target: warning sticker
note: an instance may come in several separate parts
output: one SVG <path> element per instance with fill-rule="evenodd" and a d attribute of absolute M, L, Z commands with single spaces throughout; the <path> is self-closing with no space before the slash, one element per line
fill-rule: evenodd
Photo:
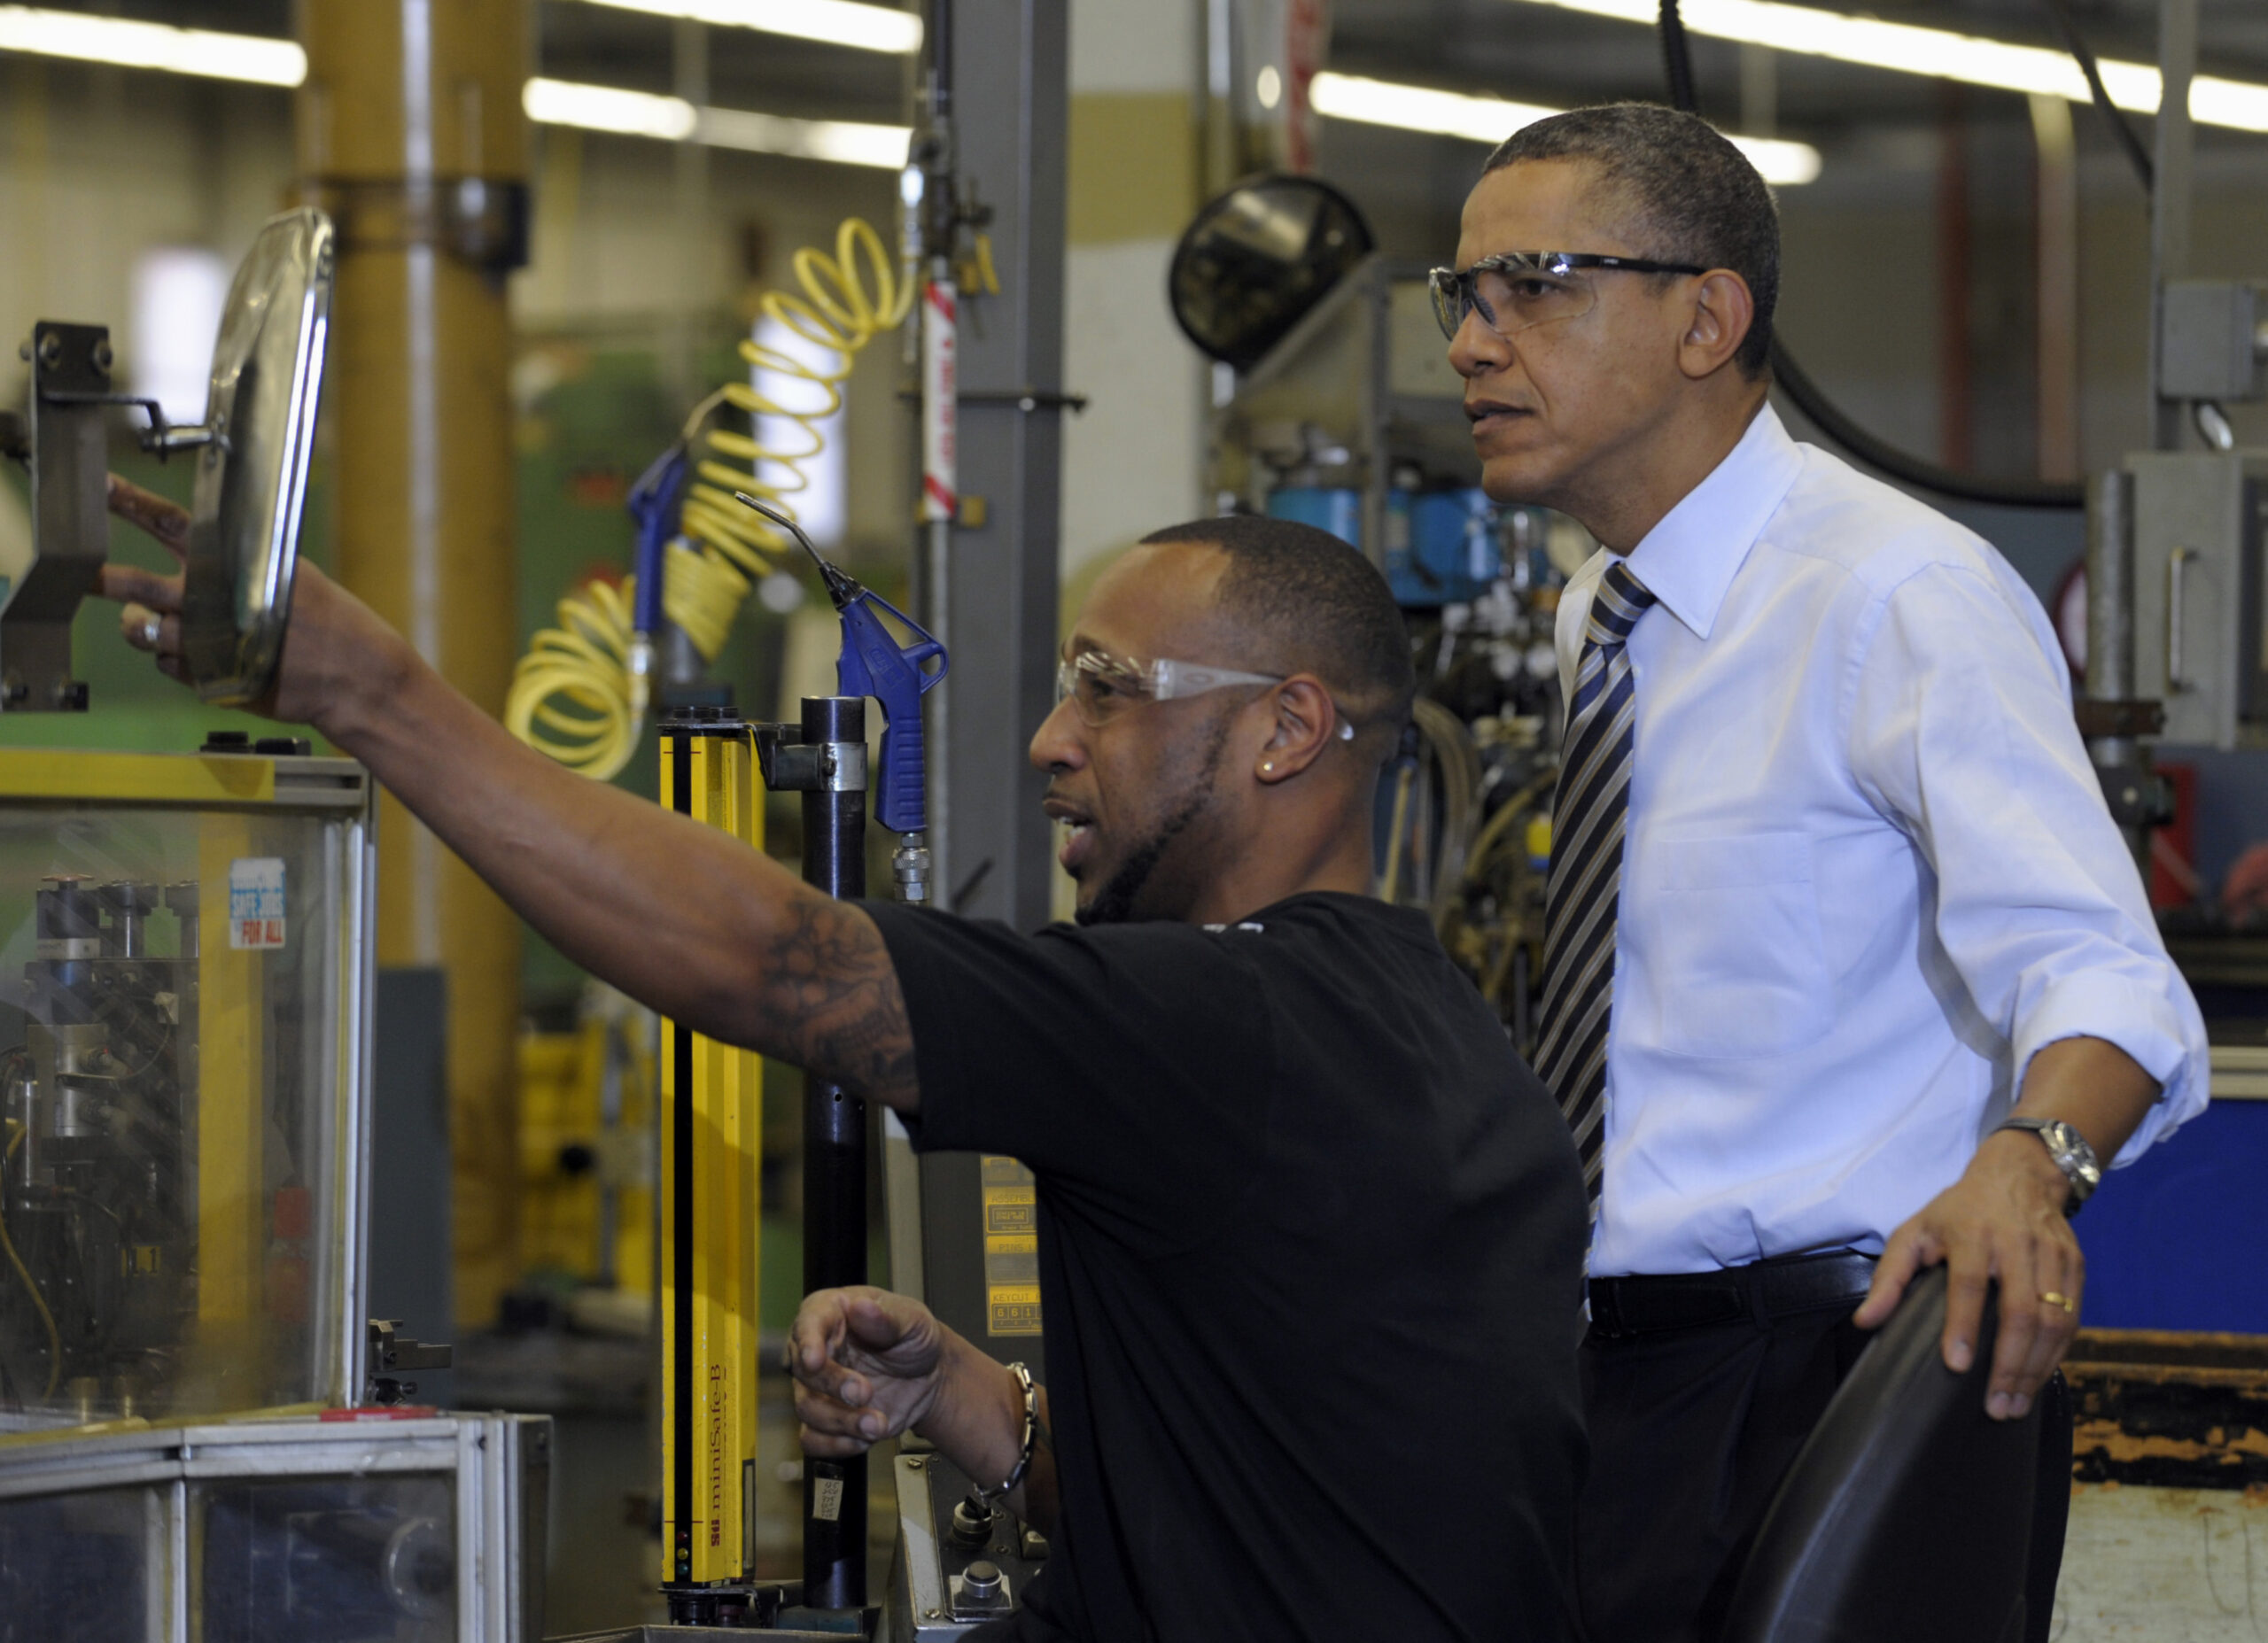
<path fill-rule="evenodd" d="M 983 1212 L 988 1333 L 993 1337 L 1037 1336 L 1042 1334 L 1037 1255 L 1036 1181 L 1031 1172 L 1013 1158 L 985 1156 L 980 1160 Z"/>
<path fill-rule="evenodd" d="M 844 1484 L 840 1476 L 818 1476 L 814 1477 L 812 1494 L 812 1515 L 814 1519 L 831 1523 L 840 1521 Z"/>
<path fill-rule="evenodd" d="M 286 942 L 285 863 L 281 857 L 238 858 L 229 864 L 229 881 L 230 946 L 237 949 L 282 949 Z"/>

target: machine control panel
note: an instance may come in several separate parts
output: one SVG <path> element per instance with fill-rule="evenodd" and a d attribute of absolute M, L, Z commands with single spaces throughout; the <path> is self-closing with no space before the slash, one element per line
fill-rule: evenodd
<path fill-rule="evenodd" d="M 900 1453 L 895 1463 L 900 1522 L 898 1544 L 883 1634 L 889 1643 L 936 1643 L 960 1637 L 976 1624 L 1010 1615 L 1021 1605 L 1029 1583 L 1044 1569 L 1048 1549 L 1045 1538 L 1002 1508 L 984 1507 L 967 1476 L 939 1453 L 926 1451 Z"/>

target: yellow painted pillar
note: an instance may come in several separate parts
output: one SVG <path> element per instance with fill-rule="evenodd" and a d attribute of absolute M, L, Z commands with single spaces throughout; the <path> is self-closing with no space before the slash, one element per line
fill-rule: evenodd
<path fill-rule="evenodd" d="M 297 111 L 303 195 L 331 213 L 340 233 L 323 415 L 335 452 L 337 569 L 343 582 L 408 636 L 425 658 L 486 711 L 501 711 L 514 656 L 516 529 L 509 386 L 510 337 L 503 275 L 524 258 L 528 143 L 520 97 L 532 59 L 531 0 L 300 0 L 300 31 L 310 65 Z M 380 822 L 379 963 L 442 966 L 447 978 L 447 1065 L 454 1168 L 455 1306 L 462 1322 L 485 1322 L 516 1275 L 517 1041 L 521 934 L 516 918 L 388 795 Z"/>

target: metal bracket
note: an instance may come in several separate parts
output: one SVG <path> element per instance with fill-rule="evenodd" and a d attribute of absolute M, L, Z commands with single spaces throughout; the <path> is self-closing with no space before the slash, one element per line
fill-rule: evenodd
<path fill-rule="evenodd" d="M 416 1391 L 416 1383 L 401 1378 L 400 1371 L 452 1368 L 454 1349 L 450 1344 L 423 1343 L 399 1332 L 400 1320 L 368 1320 L 368 1360 L 369 1377 L 366 1396 L 369 1402 L 383 1405 L 398 1404 Z"/>
<path fill-rule="evenodd" d="M 961 406 L 1007 406 L 1027 414 L 1041 410 L 1068 410 L 1076 415 L 1088 408 L 1089 397 L 1067 391 L 1028 387 L 1001 390 L 958 390 L 953 399 Z M 920 394 L 909 391 L 901 392 L 898 399 L 906 403 L 919 403 Z"/>
<path fill-rule="evenodd" d="M 2175 810 L 2173 787 L 2164 777 L 2134 765 L 2109 768 L 2098 767 L 2097 773 L 2111 818 L 2121 827 L 2160 827 L 2172 821 Z"/>
<path fill-rule="evenodd" d="M 867 787 L 867 748 L 859 742 L 833 742 L 812 744 L 782 742 L 765 763 L 765 787 L 775 791 L 820 792 L 864 792 Z"/>
<path fill-rule="evenodd" d="M 2163 702 L 2152 700 L 2112 700 L 2083 697 L 2074 706 L 2079 734 L 2085 740 L 2136 738 L 2158 735 L 2163 729 L 2165 716 Z"/>

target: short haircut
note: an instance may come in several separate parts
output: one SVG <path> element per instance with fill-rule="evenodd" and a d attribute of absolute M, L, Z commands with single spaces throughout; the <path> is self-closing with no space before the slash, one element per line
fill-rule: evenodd
<path fill-rule="evenodd" d="M 1363 737 L 1385 730 L 1373 742 L 1382 758 L 1407 720 L 1417 689 L 1409 633 L 1384 577 L 1360 552 L 1327 531 L 1269 516 L 1239 515 L 1201 519 L 1161 529 L 1142 539 L 1144 545 L 1205 544 L 1218 549 L 1229 561 L 1216 590 L 1216 610 L 1238 628 L 1257 638 L 1269 670 L 1312 673 L 1326 685 L 1340 711 Z"/>
<path fill-rule="evenodd" d="M 1736 146 L 1696 115 L 1654 105 L 1624 103 L 1579 109 L 1542 119 L 1518 130 L 1491 153 L 1483 174 L 1521 161 L 1570 159 L 1590 163 L 1605 183 L 1622 196 L 1646 239 L 1642 253 L 1654 260 L 1731 269 L 1745 281 L 1754 299 L 1754 320 L 1735 359 L 1746 377 L 1761 380 L 1768 365 L 1780 267 L 1780 232 L 1775 204 L 1763 179 Z M 1590 246 L 1518 247 L 1526 250 L 1588 251 Z"/>

